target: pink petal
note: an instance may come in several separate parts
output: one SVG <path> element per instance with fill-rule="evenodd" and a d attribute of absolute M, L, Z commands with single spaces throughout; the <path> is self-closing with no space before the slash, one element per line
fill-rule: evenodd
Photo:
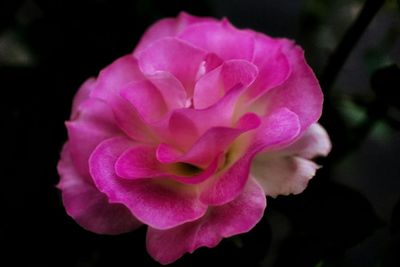
<path fill-rule="evenodd" d="M 181 11 L 177 18 L 168 18 L 160 20 L 155 23 L 145 32 L 135 50 L 134 54 L 136 54 L 140 51 L 144 49 L 150 44 L 156 41 L 165 37 L 173 37 L 178 35 L 185 28 L 190 25 L 199 23 L 217 21 L 213 18 L 205 17 L 197 17 Z"/>
<path fill-rule="evenodd" d="M 297 156 L 289 157 L 291 156 L 283 157 L 275 157 L 271 155 L 259 155 L 253 162 L 251 173 L 257 180 L 263 188 L 266 195 L 274 197 L 280 195 L 299 194 L 305 189 L 309 181 L 315 174 L 319 166 L 312 161 Z"/>
<path fill-rule="evenodd" d="M 206 52 L 176 38 L 167 37 L 154 42 L 145 49 L 139 52 L 136 56 L 138 59 L 139 65 L 144 74 L 148 76 L 156 73 L 160 71 L 165 71 L 174 75 L 183 85 L 187 90 L 189 96 L 191 96 L 194 85 L 195 79 L 201 64 L 205 58 Z"/>
<path fill-rule="evenodd" d="M 213 52 L 225 60 L 234 59 L 244 59 L 249 61 L 253 58 L 254 42 L 253 34 L 247 31 L 239 30 L 230 24 L 226 19 L 221 22 L 213 22 L 196 24 L 186 27 L 178 37 L 189 42 L 194 45 L 208 51 Z"/>
<path fill-rule="evenodd" d="M 62 191 L 62 198 L 64 206 L 68 214 L 79 224 L 84 228 L 90 231 L 100 234 L 118 234 L 131 231 L 139 227 L 141 223 L 133 217 L 129 210 L 122 205 L 118 204 L 109 204 L 107 198 L 103 193 L 99 192 L 93 184 L 87 182 L 89 179 L 78 174 L 72 162 L 68 144 L 65 144 L 57 167 L 61 178 L 58 188 Z"/>
<path fill-rule="evenodd" d="M 288 108 L 294 112 L 299 116 L 302 131 L 306 130 L 308 126 L 317 121 L 320 116 L 322 111 L 323 95 L 317 79 L 311 69 L 307 64 L 304 58 L 304 52 L 300 47 L 293 45 L 293 43 L 287 41 L 287 45 L 283 46 L 282 50 L 289 61 L 292 71 L 288 79 L 281 85 L 267 92 L 259 101 L 260 102 L 264 103 L 267 108 L 267 112 L 284 107 Z"/>
<path fill-rule="evenodd" d="M 250 179 L 249 180 L 241 195 L 231 202 L 221 206 L 210 207 L 206 215 L 196 221 L 187 223 L 177 227 L 167 230 L 159 230 L 148 227 L 146 246 L 149 253 L 153 258 L 162 264 L 168 264 L 173 262 L 180 258 L 186 252 L 193 253 L 198 247 L 215 247 L 224 238 L 247 232 L 255 226 L 261 219 L 266 206 L 266 199 L 260 186 L 254 180 Z"/>
<path fill-rule="evenodd" d="M 297 115 L 287 109 L 281 109 L 266 117 L 258 129 L 256 135 L 252 137 L 253 141 L 251 146 L 245 152 L 235 151 L 235 147 L 230 150 L 228 159 L 229 165 L 225 167 L 225 171 L 220 176 L 212 180 L 207 180 L 201 194 L 201 201 L 209 205 L 220 205 L 231 201 L 240 194 L 249 176 L 250 168 L 253 157 L 262 150 L 268 150 L 278 148 L 288 144 L 294 140 L 299 133 L 300 128 Z"/>
<path fill-rule="evenodd" d="M 188 173 L 187 167 L 193 167 L 181 162 L 170 164 L 161 164 L 156 158 L 156 149 L 152 147 L 137 146 L 130 148 L 123 152 L 116 162 L 115 165 L 115 173 L 122 178 L 131 180 L 147 178 L 156 178 L 171 179 L 188 184 L 196 184 L 205 180 L 215 173 L 221 161 L 220 155 L 217 155 L 204 170 L 199 173 Z"/>
<path fill-rule="evenodd" d="M 160 119 L 167 111 L 167 107 L 162 95 L 156 87 L 148 81 L 141 81 L 139 82 L 133 82 L 128 84 L 121 89 L 121 96 L 130 102 L 136 110 L 145 121 L 154 121 Z"/>
<path fill-rule="evenodd" d="M 71 113 L 70 119 L 73 120 L 77 115 L 79 108 L 80 104 L 87 100 L 90 96 L 91 91 L 95 88 L 96 84 L 96 80 L 94 78 L 90 78 L 84 82 L 78 90 L 73 100 L 72 108 Z"/>
<path fill-rule="evenodd" d="M 255 33 L 255 40 L 254 57 L 252 61 L 259 69 L 259 74 L 256 80 L 248 91 L 249 98 L 253 98 L 285 82 L 291 73 L 291 67 L 288 58 L 282 51 L 282 45 L 286 43 L 278 39 L 269 37 L 263 34 Z"/>
<path fill-rule="evenodd" d="M 122 133 L 115 124 L 113 114 L 109 106 L 101 100 L 92 98 L 80 103 L 79 108 L 75 116 L 75 120 L 66 122 L 70 144 L 69 147 L 72 159 L 76 167 L 79 174 L 85 177 L 90 177 L 89 172 L 89 167 L 88 162 L 90 155 L 98 144 L 104 140 L 112 136 L 118 135 Z"/>
<path fill-rule="evenodd" d="M 245 60 L 230 60 L 224 62 L 222 65 L 200 78 L 200 79 L 195 86 L 193 100 L 195 109 L 201 109 L 206 108 L 217 102 L 223 95 L 233 87 L 239 85 L 247 87 L 254 81 L 258 74 L 257 67 L 251 63 Z"/>
<path fill-rule="evenodd" d="M 214 127 L 205 132 L 187 152 L 183 154 L 178 154 L 177 151 L 163 144 L 158 148 L 157 152 L 158 160 L 164 163 L 183 162 L 193 164 L 197 166 L 208 166 L 219 154 L 224 153 L 234 140 L 240 135 L 256 128 L 260 125 L 260 119 L 254 114 L 245 114 L 239 121 L 238 124 L 235 128 L 225 127 Z"/>
<path fill-rule="evenodd" d="M 142 222 L 156 229 L 168 229 L 190 221 L 195 220 L 203 216 L 206 211 L 206 206 L 198 200 L 197 192 L 192 187 L 171 181 L 160 182 L 158 179 L 126 180 L 116 176 L 114 168 L 116 162 L 119 156 L 128 148 L 133 145 L 130 141 L 124 138 L 116 138 L 107 139 L 101 143 L 92 154 L 90 161 L 90 171 L 97 187 L 100 191 L 106 194 L 110 203 L 120 203 L 124 205 Z"/>
<path fill-rule="evenodd" d="M 136 59 L 131 55 L 126 55 L 121 57 L 105 68 L 101 71 L 98 77 L 96 87 L 92 92 L 90 96 L 102 99 L 108 102 L 114 97 L 119 95 L 121 89 L 127 84 L 134 81 L 139 81 L 144 79 L 144 78 L 138 66 Z"/>

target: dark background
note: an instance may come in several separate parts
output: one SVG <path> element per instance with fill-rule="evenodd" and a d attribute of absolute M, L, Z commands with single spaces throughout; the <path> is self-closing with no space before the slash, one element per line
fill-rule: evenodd
<path fill-rule="evenodd" d="M 0 0 L 0 66 L 2 158 L 0 237 L 1 244 L 0 257 L 3 266 L 159 266 L 145 252 L 145 227 L 133 233 L 117 236 L 101 236 L 82 230 L 64 211 L 56 185 L 58 181 L 56 166 L 61 148 L 67 137 L 64 122 L 68 118 L 73 95 L 83 81 L 117 58 L 132 51 L 146 28 L 158 19 L 176 15 L 183 10 L 196 15 L 220 17 L 226 16 L 236 26 L 258 30 L 274 36 L 293 38 L 305 49 L 308 61 L 319 77 L 329 76 L 326 71 L 330 56 L 348 29 L 356 19 L 365 1 L 349 0 L 320 1 L 316 0 L 264 0 L 170 1 L 140 0 L 135 1 L 95 0 L 86 1 Z M 249 233 L 222 241 L 218 247 L 213 249 L 202 248 L 176 262 L 173 266 L 304 266 L 317 267 L 340 266 L 399 266 L 400 242 L 400 101 L 396 94 L 400 86 L 400 72 L 396 64 L 400 64 L 400 15 L 398 2 L 388 0 L 375 16 L 348 57 L 344 55 L 346 62 L 334 83 L 322 81 L 325 94 L 325 112 L 320 122 L 329 130 L 333 143 L 333 151 L 328 158 L 318 160 L 324 165 L 302 195 L 268 199 L 268 206 L 263 220 Z"/>

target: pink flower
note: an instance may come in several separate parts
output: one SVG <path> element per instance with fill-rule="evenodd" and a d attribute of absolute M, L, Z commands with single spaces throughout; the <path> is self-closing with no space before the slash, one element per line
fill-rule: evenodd
<path fill-rule="evenodd" d="M 146 245 L 151 256 L 162 264 L 168 264 L 178 259 L 186 252 L 192 252 L 202 246 L 215 247 L 223 238 L 250 231 L 262 217 L 266 204 L 266 195 L 273 196 L 301 193 L 318 168 L 311 158 L 329 153 L 331 145 L 327 133 L 317 122 L 321 114 L 323 98 L 317 79 L 305 61 L 302 49 L 287 39 L 277 39 L 249 30 L 238 30 L 225 19 L 201 18 L 182 13 L 178 17 L 160 20 L 149 28 L 132 54 L 121 57 L 101 71 L 98 77 L 87 80 L 79 90 L 74 100 L 70 120 L 66 122 L 69 139 L 63 149 L 58 167 L 61 180 L 59 184 L 67 213 L 86 229 L 101 234 L 117 234 L 131 231 L 144 224 L 148 226 Z"/>

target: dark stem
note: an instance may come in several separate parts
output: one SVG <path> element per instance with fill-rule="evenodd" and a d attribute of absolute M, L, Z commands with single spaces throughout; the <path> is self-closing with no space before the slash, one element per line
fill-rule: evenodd
<path fill-rule="evenodd" d="M 335 50 L 330 57 L 324 70 L 320 78 L 321 86 L 325 93 L 328 93 L 332 86 L 339 72 L 343 66 L 350 53 L 375 15 L 384 4 L 385 0 L 366 0 L 366 1 L 360 13 L 355 21 L 352 25 L 347 31 Z"/>

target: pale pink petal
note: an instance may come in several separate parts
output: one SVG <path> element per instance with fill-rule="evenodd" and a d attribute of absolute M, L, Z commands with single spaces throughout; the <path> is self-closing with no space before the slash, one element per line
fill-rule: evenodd
<path fill-rule="evenodd" d="M 91 91 L 95 88 L 96 84 L 96 80 L 94 78 L 90 78 L 84 82 L 78 90 L 73 100 L 72 106 L 70 119 L 73 120 L 77 115 L 79 108 L 80 104 L 87 100 L 90 96 Z"/>
<path fill-rule="evenodd" d="M 327 156 L 331 149 L 332 145 L 329 137 L 325 129 L 318 123 L 314 123 L 304 132 L 300 139 L 288 147 L 284 149 L 283 153 L 297 155 L 307 159 L 311 159 L 318 156 Z"/>
<path fill-rule="evenodd" d="M 145 32 L 136 48 L 135 49 L 134 54 L 135 54 L 147 47 L 151 43 L 165 37 L 172 37 L 176 36 L 189 25 L 200 23 L 216 21 L 216 19 L 208 17 L 199 17 L 193 16 L 185 12 L 181 12 L 177 18 L 168 18 L 160 20 L 155 23 Z"/>
<path fill-rule="evenodd" d="M 187 90 L 189 97 L 192 93 L 195 80 L 201 64 L 204 60 L 207 53 L 187 43 L 176 38 L 167 37 L 159 40 L 153 43 L 136 55 L 141 69 L 145 75 L 153 75 L 160 71 L 165 71 L 174 75 L 183 85 Z"/>
<path fill-rule="evenodd" d="M 253 157 L 261 151 L 279 148 L 288 144 L 294 140 L 298 136 L 300 129 L 298 118 L 296 114 L 287 109 L 281 109 L 263 119 L 261 126 L 257 129 L 257 133 L 251 137 L 253 141 L 250 147 L 243 152 L 237 151 L 233 148 L 229 153 L 228 164 L 220 176 L 212 180 L 207 180 L 201 194 L 201 201 L 209 205 L 220 205 L 231 201 L 240 194 L 248 178 Z M 244 154 L 238 159 L 230 159 L 238 156 L 234 154 Z"/>
<path fill-rule="evenodd" d="M 75 120 L 66 122 L 70 144 L 69 147 L 72 159 L 76 167 L 79 174 L 85 177 L 90 177 L 89 172 L 89 167 L 88 162 L 90 155 L 97 145 L 104 140 L 112 136 L 123 134 L 119 129 L 115 123 L 111 108 L 101 100 L 92 98 L 80 103 L 79 108 L 75 116 Z"/>
<path fill-rule="evenodd" d="M 252 61 L 259 69 L 259 74 L 255 82 L 251 86 L 247 93 L 250 98 L 254 98 L 267 91 L 285 82 L 291 72 L 291 67 L 288 58 L 282 51 L 282 46 L 287 43 L 281 41 L 281 39 L 272 38 L 263 34 L 255 33 L 255 40 L 254 57 Z"/>
<path fill-rule="evenodd" d="M 72 161 L 69 149 L 69 145 L 65 144 L 57 167 L 61 179 L 57 187 L 62 191 L 62 198 L 64 206 L 68 214 L 79 224 L 84 228 L 90 231 L 100 234 L 118 234 L 134 230 L 140 226 L 141 224 L 130 212 L 127 208 L 119 204 L 110 204 L 106 196 L 97 190 L 93 183 L 88 183 L 89 178 L 83 178 L 76 170 Z"/>
<path fill-rule="evenodd" d="M 160 119 L 167 111 L 167 107 L 164 101 L 163 97 L 159 91 L 153 84 L 148 81 L 141 81 L 139 82 L 133 82 L 126 85 L 121 89 L 120 95 L 131 103 L 136 110 L 145 121 L 154 121 Z"/>
<path fill-rule="evenodd" d="M 253 228 L 261 219 L 266 206 L 266 199 L 262 190 L 258 184 L 253 179 L 249 179 L 246 186 L 240 196 L 231 202 L 221 206 L 210 207 L 206 215 L 196 221 L 187 223 L 177 227 L 167 230 L 159 230 L 148 227 L 146 246 L 149 253 L 153 258 L 162 264 L 168 264 L 173 262 L 182 256 L 186 252 L 193 253 L 198 247 L 215 247 L 224 238 L 247 232 Z"/>
<path fill-rule="evenodd" d="M 224 60 L 235 59 L 244 59 L 249 61 L 253 58 L 254 42 L 254 34 L 247 31 L 237 29 L 226 20 L 221 21 L 223 22 L 213 22 L 196 24 L 186 27 L 178 37 L 191 43 L 196 46 L 208 51 L 216 54 Z"/>
<path fill-rule="evenodd" d="M 270 151 L 257 155 L 253 161 L 251 172 L 253 176 L 257 179 L 262 186 L 266 194 L 273 197 L 280 195 L 297 194 L 302 192 L 306 187 L 309 181 L 314 175 L 319 166 L 309 159 L 319 156 L 326 156 L 330 151 L 331 147 L 331 143 L 325 130 L 317 122 L 308 128 L 297 141 L 282 150 L 274 151 Z"/>
<path fill-rule="evenodd" d="M 114 166 L 119 156 L 128 148 L 133 144 L 125 138 L 117 138 L 107 139 L 101 143 L 92 154 L 89 162 L 90 166 L 90 171 L 97 187 L 101 192 L 105 193 L 111 203 L 120 203 L 124 205 L 142 222 L 156 229 L 167 229 L 172 228 L 184 223 L 195 220 L 203 216 L 207 207 L 198 200 L 197 192 L 192 187 L 172 181 L 168 181 L 162 182 L 158 179 L 152 179 L 130 180 L 122 179 L 115 174 Z"/>
<path fill-rule="evenodd" d="M 318 120 L 321 114 L 322 110 L 323 97 L 321 89 L 317 80 L 313 72 L 306 62 L 304 56 L 304 51 L 299 46 L 295 46 L 292 42 L 286 41 L 287 44 L 283 46 L 282 50 L 288 59 L 292 70 L 290 75 L 286 81 L 281 85 L 267 92 L 255 105 L 262 103 L 265 105 L 267 112 L 284 107 L 288 108 L 294 112 L 299 116 L 302 131 L 306 131 L 307 127 Z"/>
<path fill-rule="evenodd" d="M 279 195 L 300 194 L 307 186 L 308 182 L 315 174 L 319 166 L 312 161 L 296 156 L 284 156 L 280 157 L 269 155 L 259 155 L 254 159 L 251 171 L 252 174 L 257 180 L 263 188 L 266 195 L 274 197 Z"/>
<path fill-rule="evenodd" d="M 251 63 L 245 60 L 227 60 L 222 65 L 201 77 L 195 86 L 193 100 L 195 109 L 203 109 L 208 107 L 215 103 L 225 95 L 225 93 L 235 86 L 240 85 L 247 88 L 256 78 L 258 74 L 257 67 Z"/>

